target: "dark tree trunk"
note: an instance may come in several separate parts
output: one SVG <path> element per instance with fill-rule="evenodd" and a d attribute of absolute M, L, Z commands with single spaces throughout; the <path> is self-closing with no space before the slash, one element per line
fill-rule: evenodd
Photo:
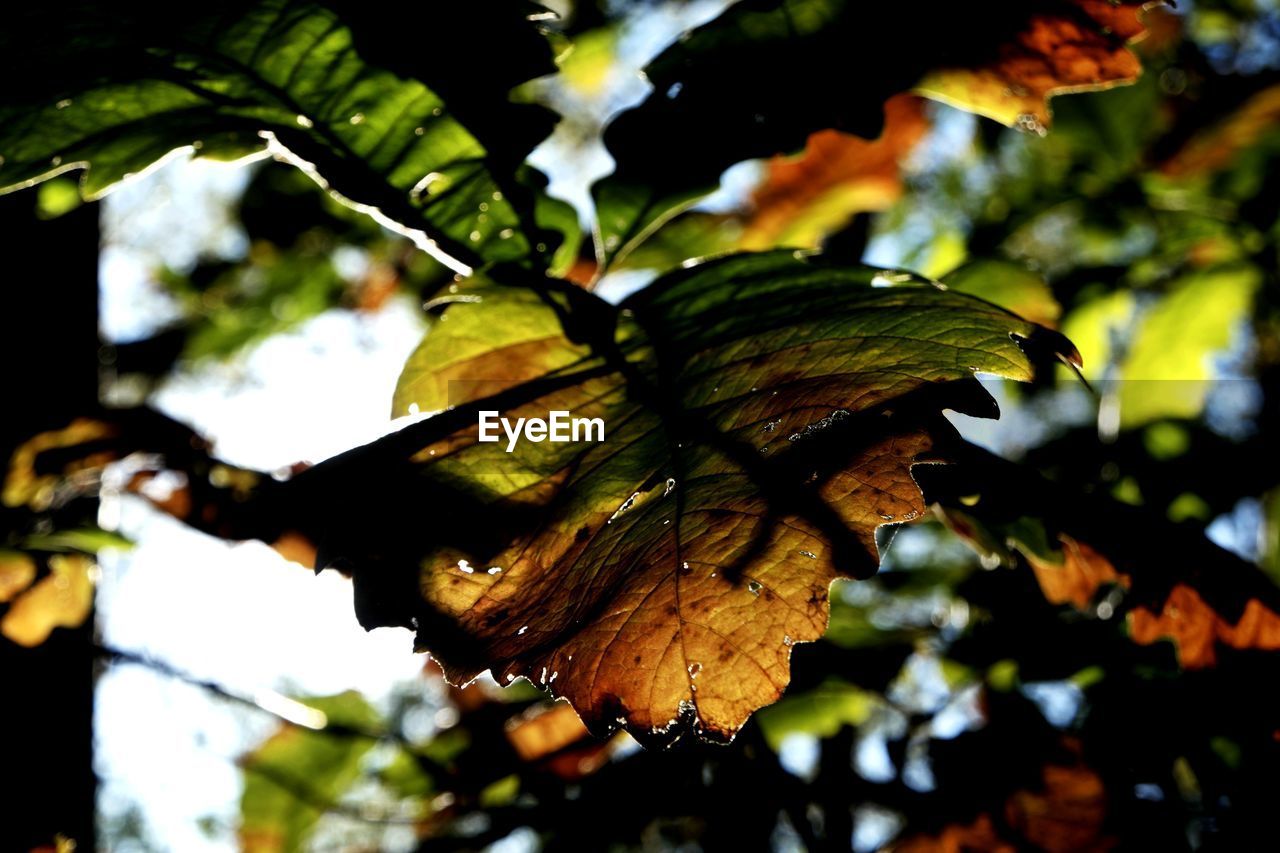
<path fill-rule="evenodd" d="M 42 221 L 35 217 L 35 191 L 25 191 L 0 197 L 0 235 L 5 271 L 0 287 L 3 416 L 0 420 L 0 451 L 6 468 L 11 449 L 34 432 L 62 425 L 74 415 L 91 413 L 97 401 L 97 305 L 98 209 L 90 204 L 54 220 Z M 0 848 L 17 851 L 50 844 L 58 833 L 76 841 L 81 851 L 94 849 L 95 778 L 92 766 L 92 724 L 94 679 L 93 616 L 80 629 L 56 629 L 43 645 L 28 650 L 0 637 L 0 674 L 5 686 L 0 706 L 0 760 L 5 776 L 0 824 Z M 0 520 L 0 545 L 14 533 Z"/>

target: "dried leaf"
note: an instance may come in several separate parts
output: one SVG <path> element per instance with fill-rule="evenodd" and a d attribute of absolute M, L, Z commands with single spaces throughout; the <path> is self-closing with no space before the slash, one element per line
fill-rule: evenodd
<path fill-rule="evenodd" d="M 769 162 L 767 178 L 754 194 L 751 213 L 744 226 L 741 244 L 743 249 L 756 250 L 785 246 L 809 248 L 818 246 L 824 236 L 840 228 L 857 212 L 885 210 L 901 196 L 900 165 L 928 127 L 919 98 L 902 94 L 886 101 L 883 134 L 871 141 L 834 130 L 825 130 L 812 134 L 803 153 L 795 157 L 776 157 Z"/>
<path fill-rule="evenodd" d="M 1025 555 L 1047 600 L 1054 604 L 1071 604 L 1082 610 L 1087 608 L 1092 604 L 1099 589 L 1106 584 L 1127 584 L 1127 579 L 1118 574 L 1110 561 L 1086 544 L 1063 534 L 1060 538 L 1063 557 L 1061 564 L 1056 564 L 1028 550 Z"/>
<path fill-rule="evenodd" d="M 914 835 L 884 848 L 884 853 L 969 853 L 974 850 L 986 853 L 1015 853 L 1017 847 L 1003 840 L 997 835 L 993 821 L 989 815 L 983 813 L 968 825 L 954 824 L 946 827 L 937 835 Z"/>
<path fill-rule="evenodd" d="M 50 574 L 31 587 L 14 600 L 0 622 L 0 633 L 18 645 L 33 647 L 44 642 L 56 627 L 72 628 L 81 625 L 91 612 L 93 601 L 92 560 L 87 556 L 76 554 L 50 556 L 48 562 Z"/>
<path fill-rule="evenodd" d="M 1214 665 L 1217 659 L 1216 644 L 1221 644 L 1239 649 L 1280 650 L 1280 616 L 1254 598 L 1248 602 L 1239 621 L 1234 626 L 1215 612 L 1191 586 L 1177 583 L 1171 591 L 1169 597 L 1158 614 L 1144 608 L 1135 608 L 1129 615 L 1131 636 L 1136 643 L 1148 644 L 1169 638 L 1176 643 L 1179 659 L 1184 667 L 1195 669 Z"/>
<path fill-rule="evenodd" d="M 810 135 L 828 129 L 869 138 L 878 134 L 885 101 L 908 90 L 1013 124 L 1040 129 L 1048 122 L 1047 96 L 1132 82 L 1142 69 L 1126 44 L 1141 35 L 1140 3 L 1103 0 L 1004 0 L 984 5 L 979 14 L 967 4 L 869 4 L 846 0 L 764 0 L 730 4 L 719 17 L 678 39 L 644 70 L 655 91 L 639 106 L 615 118 L 604 139 L 617 164 L 616 172 L 593 187 L 605 259 L 622 259 L 674 216 L 714 190 L 724 169 L 740 161 L 798 151 Z"/>
<path fill-rule="evenodd" d="M 999 46 L 995 58 L 976 66 L 950 68 L 928 74 L 916 85 L 915 92 L 1002 123 L 1042 132 L 1050 123 L 1049 97 L 1062 94 L 1100 90 L 1135 81 L 1141 73 L 1141 63 L 1127 46 L 1145 32 L 1140 17 L 1148 3 L 1105 0 L 1073 0 L 1064 7 L 1035 12 L 1012 40 Z"/>

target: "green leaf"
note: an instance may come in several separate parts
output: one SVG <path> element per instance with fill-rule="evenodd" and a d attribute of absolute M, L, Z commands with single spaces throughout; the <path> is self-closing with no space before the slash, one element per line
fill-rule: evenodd
<path fill-rule="evenodd" d="M 1162 418 L 1190 418 L 1201 414 L 1213 375 L 1212 357 L 1226 348 L 1251 309 L 1254 295 L 1262 283 L 1259 269 L 1246 265 L 1229 265 L 1191 273 L 1173 284 L 1166 295 L 1144 315 L 1121 365 L 1118 395 L 1121 423 L 1126 429 Z"/>
<path fill-rule="evenodd" d="M 847 725 L 857 726 L 866 721 L 879 704 L 875 694 L 833 677 L 814 689 L 794 696 L 788 696 L 759 713 L 759 723 L 766 740 L 775 751 L 779 750 L 786 736 L 792 734 L 805 734 L 825 738 L 830 737 Z"/>
<path fill-rule="evenodd" d="M 1016 340 L 1050 335 L 993 306 L 901 274 L 842 267 L 786 252 L 730 257 L 672 273 L 614 309 L 599 302 L 595 320 L 561 330 L 566 299 L 581 318 L 595 298 L 574 288 L 543 291 L 475 279 L 461 288 L 408 364 L 396 398 L 396 412 L 449 410 L 334 464 L 378 491 L 314 522 L 326 531 L 321 564 L 343 564 L 355 573 L 358 614 L 365 625 L 410 624 L 457 683 L 489 668 L 503 681 L 525 676 L 567 698 L 597 731 L 622 723 L 639 737 L 671 738 L 688 726 L 709 738 L 729 739 L 753 710 L 778 698 L 788 681 L 791 647 L 820 637 L 827 624 L 827 588 L 836 576 L 866 576 L 877 571 L 876 528 L 887 522 L 911 521 L 925 509 L 910 469 L 952 434 L 940 415 L 943 406 L 992 415 L 993 405 L 971 376 L 977 370 L 1027 380 L 1031 364 Z M 476 422 L 484 409 L 513 420 L 561 411 L 605 422 L 604 442 L 480 442 Z M 376 493 L 418 496 L 388 507 Z M 374 463 L 382 450 L 393 460 L 386 472 Z M 417 463 L 405 474 L 402 452 Z"/>
<path fill-rule="evenodd" d="M 944 276 L 941 281 L 951 290 L 976 296 L 1006 309 L 1028 320 L 1043 325 L 1054 326 L 1060 317 L 1061 309 L 1048 285 L 1043 278 L 1020 265 L 1009 261 L 984 259 L 970 262 Z"/>
<path fill-rule="evenodd" d="M 375 744 L 373 739 L 286 726 L 241 760 L 245 776 L 244 789 L 241 799 L 241 843 L 247 850 L 300 850 L 328 806 L 332 807 L 360 776 L 361 761 Z M 358 693 L 348 692 L 330 697 L 314 697 L 303 700 L 306 705 L 324 713 L 330 726 L 342 726 L 364 730 L 375 729 L 380 722 L 376 713 Z"/>
<path fill-rule="evenodd" d="M 56 552 L 77 551 L 89 554 L 95 554 L 104 549 L 132 549 L 134 542 L 115 532 L 104 530 L 95 526 L 36 534 L 27 537 L 23 542 L 23 547 L 31 550 Z"/>
<path fill-rule="evenodd" d="M 538 176 L 521 164 L 529 149 L 550 132 L 555 116 L 535 106 L 508 103 L 507 91 L 525 78 L 552 72 L 549 48 L 525 18 L 525 3 L 487 2 L 413 14 L 408 22 L 382 2 L 325 4 L 314 0 L 239 0 L 230 4 L 172 6 L 149 2 L 36 6 L 11 15 L 0 41 L 5 91 L 0 115 L 0 187 L 13 190 L 73 169 L 84 169 L 81 188 L 88 199 L 180 150 L 226 159 L 267 150 L 304 168 L 351 202 L 409 231 L 423 247 L 441 251 L 455 268 L 487 261 L 517 261 L 533 253 L 548 255 L 561 240 L 537 225 Z M 476 63 L 480 47 L 503 61 Z"/>

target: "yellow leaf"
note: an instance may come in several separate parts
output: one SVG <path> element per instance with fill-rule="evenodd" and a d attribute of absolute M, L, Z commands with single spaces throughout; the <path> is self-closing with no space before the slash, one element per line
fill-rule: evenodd
<path fill-rule="evenodd" d="M 8 602 L 28 587 L 35 578 L 36 566 L 33 560 L 24 554 L 13 552 L 0 552 L 0 602 Z"/>
<path fill-rule="evenodd" d="M 0 621 L 0 633 L 18 645 L 33 647 L 44 642 L 56 627 L 77 627 L 89 616 L 93 601 L 93 586 L 91 574 L 94 564 L 88 556 L 76 554 L 50 556 L 49 561 L 51 573 L 16 599 Z"/>

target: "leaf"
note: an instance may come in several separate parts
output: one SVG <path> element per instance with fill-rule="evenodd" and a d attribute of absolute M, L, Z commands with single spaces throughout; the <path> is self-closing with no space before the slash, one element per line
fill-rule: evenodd
<path fill-rule="evenodd" d="M 5 551 L 0 551 L 0 603 L 8 602 L 14 599 L 19 593 L 28 588 L 35 579 L 37 570 L 35 562 L 28 556 L 19 552 Z"/>
<path fill-rule="evenodd" d="M 881 853 L 955 853 L 962 851 L 981 850 L 990 853 L 1013 853 L 1017 849 L 1014 845 L 1003 840 L 997 832 L 989 814 L 981 814 L 970 823 L 949 825 L 936 835 L 919 834 L 910 836 L 882 849 Z"/>
<path fill-rule="evenodd" d="M 58 552 L 76 551 L 88 554 L 95 554 L 104 549 L 128 550 L 134 546 L 132 541 L 116 532 L 102 529 L 94 526 L 54 531 L 50 533 L 36 533 L 25 538 L 22 543 L 24 547 L 34 550 Z"/>
<path fill-rule="evenodd" d="M 321 564 L 341 565 L 355 574 L 358 614 L 365 625 L 410 624 L 456 684 L 489 669 L 507 681 L 523 675 L 568 699 L 597 732 L 621 724 L 638 737 L 669 740 L 688 727 L 711 739 L 729 739 L 755 709 L 778 698 L 787 684 L 791 646 L 819 638 L 827 624 L 827 588 L 836 576 L 867 576 L 877 570 L 876 528 L 889 521 L 911 521 L 925 509 L 910 468 L 950 432 L 937 416 L 943 405 L 994 414 L 971 374 L 976 370 L 1029 379 L 1030 363 L 1015 340 L 1043 332 L 994 307 L 902 274 L 887 279 L 880 270 L 839 268 L 819 259 L 784 253 L 734 256 L 676 272 L 622 303 L 614 333 L 607 312 L 589 326 L 604 357 L 563 336 L 557 308 L 560 298 L 594 299 L 575 288 L 548 294 L 476 279 L 461 289 L 405 368 L 395 414 L 452 409 L 417 425 L 430 444 L 400 436 L 399 446 L 415 448 L 416 492 L 429 510 L 400 509 L 405 521 L 387 520 L 381 508 L 330 522 Z M 512 420 L 560 410 L 605 421 L 604 443 L 479 442 L 476 412 L 491 409 Z M 398 522 L 412 527 L 416 542 L 399 547 L 388 538 Z M 351 456 L 352 472 L 371 477 L 368 458 Z M 389 531 L 373 550 L 360 545 L 373 529 Z"/>
<path fill-rule="evenodd" d="M 1220 644 L 1239 649 L 1280 650 L 1280 616 L 1256 599 L 1249 600 L 1238 622 L 1231 624 L 1209 606 L 1192 586 L 1180 583 L 1174 586 L 1158 614 L 1146 608 L 1135 608 L 1129 616 L 1132 640 L 1142 645 L 1170 638 L 1176 643 L 1179 660 L 1185 668 L 1196 669 L 1214 665 L 1217 660 L 1216 646 Z"/>
<path fill-rule="evenodd" d="M 1149 3 L 1108 0 L 1069 0 L 1054 4 L 1040 4 L 1016 35 L 999 46 L 994 57 L 977 66 L 955 66 L 931 73 L 918 83 L 915 92 L 1011 126 L 1018 125 L 1042 132 L 1050 123 L 1049 97 L 1062 93 L 1096 91 L 1135 81 L 1141 73 L 1141 62 L 1126 46 L 1144 34 L 1140 16 Z"/>
<path fill-rule="evenodd" d="M 941 280 L 949 289 L 979 297 L 1002 307 L 1032 322 L 1055 329 L 1061 313 L 1061 307 L 1054 297 L 1052 290 L 1042 277 L 1020 265 L 1009 261 L 985 259 L 970 262 L 944 276 Z"/>
<path fill-rule="evenodd" d="M 570 704 L 562 701 L 547 705 L 533 705 L 527 711 L 506 723 L 505 736 L 520 759 L 567 780 L 581 779 L 594 773 L 609 762 L 619 741 L 593 738 Z"/>
<path fill-rule="evenodd" d="M 314 250 L 279 251 L 264 242 L 251 246 L 249 265 L 242 269 L 233 269 L 204 287 L 196 287 L 173 276 L 169 284 L 169 291 L 187 306 L 192 319 L 181 354 L 182 358 L 193 361 L 209 358 L 228 359 L 251 344 L 292 328 L 340 302 L 348 287 L 328 256 Z"/>
<path fill-rule="evenodd" d="M 1231 264 L 1192 273 L 1172 284 L 1163 299 L 1144 315 L 1121 364 L 1118 394 L 1121 422 L 1125 428 L 1139 426 L 1161 418 L 1191 418 L 1201 413 L 1214 373 L 1210 357 L 1226 348 L 1250 309 L 1255 293 L 1261 284 L 1261 275 L 1254 266 Z"/>
<path fill-rule="evenodd" d="M 240 842 L 243 850 L 262 853 L 303 849 L 304 843 L 320 818 L 360 776 L 361 761 L 377 741 L 370 739 L 286 726 L 240 760 L 245 776 L 241 805 Z M 362 729 L 375 728 L 379 722 L 376 713 L 358 693 L 348 692 L 336 696 L 307 698 L 304 704 L 323 713 L 330 724 Z"/>
<path fill-rule="evenodd" d="M 1196 135 L 1160 166 L 1160 173 L 1173 179 L 1188 179 L 1216 172 L 1236 164 L 1241 154 L 1274 134 L 1280 126 L 1280 86 L 1273 86 L 1256 93 L 1237 110 L 1212 127 Z"/>
<path fill-rule="evenodd" d="M 1233 622 L 1208 603 L 1192 583 L 1181 580 L 1163 588 L 1158 598 L 1129 603 L 1128 622 L 1132 641 L 1145 646 L 1167 639 L 1176 643 L 1178 661 L 1185 668 L 1198 669 L 1216 665 L 1219 645 L 1242 650 L 1252 649 L 1269 650 L 1280 649 L 1280 614 L 1257 598 L 1245 595 L 1239 615 Z M 1109 557 L 1091 545 L 1063 532 L 1057 536 L 1062 548 L 1061 558 L 1056 560 L 1035 542 L 1029 545 L 1021 534 L 1013 534 L 1014 527 L 1006 527 L 1007 541 L 1025 556 L 1047 601 L 1053 604 L 1069 604 L 1084 612 L 1091 611 L 1102 587 L 1114 585 L 1133 595 L 1135 577 L 1117 569 Z M 992 553 L 993 532 L 975 518 L 947 508 L 944 515 L 949 525 L 980 554 Z"/>
<path fill-rule="evenodd" d="M 605 143 L 617 164 L 615 173 L 594 185 L 594 194 L 605 259 L 625 256 L 667 221 L 715 188 L 723 170 L 740 161 L 796 152 L 813 132 L 828 130 L 870 138 L 879 134 L 885 101 L 910 90 L 1013 123 L 1024 113 L 1043 125 L 1049 117 L 1043 99 L 1054 92 L 1092 89 L 1135 78 L 1140 66 L 1124 44 L 1137 35 L 1139 3 L 1111 3 L 1107 0 L 1002 0 L 984 4 L 979 14 L 969 4 L 869 4 L 843 0 L 765 0 L 734 4 L 716 19 L 681 37 L 644 70 L 655 90 L 640 106 L 620 115 L 606 131 Z"/>
<path fill-rule="evenodd" d="M 846 725 L 858 726 L 869 718 L 878 705 L 876 694 L 834 678 L 813 689 L 796 696 L 787 696 L 759 713 L 759 724 L 766 740 L 772 749 L 779 751 L 787 735 L 798 732 L 828 739 Z"/>
<path fill-rule="evenodd" d="M 112 425 L 88 418 L 78 418 L 65 428 L 36 434 L 14 450 L 10 458 L 2 495 L 4 507 L 27 506 L 38 512 L 47 510 L 55 501 L 59 487 L 67 480 L 73 480 L 78 471 L 94 471 L 107 461 L 114 459 L 114 455 L 94 452 L 96 444 L 118 437 L 119 431 Z M 82 445 L 87 447 L 78 459 L 59 472 L 42 471 L 35 463 L 40 454 L 67 448 L 76 448 Z"/>
<path fill-rule="evenodd" d="M 28 7 L 6 27 L 0 45 L 6 89 L 0 114 L 0 188 L 16 189 L 73 169 L 83 169 L 82 193 L 92 199 L 179 149 L 224 159 L 267 150 L 304 168 L 352 202 L 418 233 L 422 247 L 442 250 L 453 266 L 547 254 L 557 242 L 533 223 L 540 190 L 532 171 L 516 172 L 529 150 L 550 132 L 555 117 L 535 106 L 507 104 L 506 92 L 523 78 L 552 72 L 550 52 L 517 3 L 487 2 L 436 10 L 414 30 L 401 29 L 394 43 L 408 47 L 411 38 L 430 37 L 431 48 L 395 53 L 389 34 L 404 13 L 377 2 L 335 4 L 338 11 L 311 0 L 238 0 L 232 4 L 170 6 L 152 2 Z M 480 45 L 512 64 L 475 62 Z"/>
<path fill-rule="evenodd" d="M 698 211 L 689 211 L 676 217 L 624 256 L 619 256 L 611 267 L 611 271 L 632 270 L 651 270 L 660 273 L 677 269 L 690 259 L 705 259 L 734 252 L 740 249 L 745 216 L 740 213 L 714 213 Z"/>
<path fill-rule="evenodd" d="M 616 172 L 593 187 L 604 257 L 623 256 L 674 215 L 714 189 L 723 170 L 738 161 L 797 151 L 811 132 L 828 129 L 870 137 L 879 131 L 883 100 L 915 82 L 910 71 L 885 58 L 888 50 L 867 39 L 850 39 L 850 30 L 892 31 L 898 13 L 881 5 L 871 9 L 845 0 L 774 0 L 761 3 L 735 4 L 713 21 L 680 38 L 644 70 L 655 91 L 640 107 L 621 114 L 606 131 L 605 143 L 617 163 Z M 818 81 L 860 81 L 834 98 Z"/>
<path fill-rule="evenodd" d="M 573 745 L 589 737 L 588 731 L 570 705 L 563 702 L 557 702 L 548 707 L 534 705 L 522 716 L 509 722 L 506 728 L 506 736 L 518 756 L 525 761 L 537 761 Z"/>
<path fill-rule="evenodd" d="M 1102 778 L 1097 771 L 1080 762 L 1069 764 L 1050 762 L 1043 765 L 1039 786 L 1012 791 L 1004 802 L 1001 818 L 998 824 L 985 812 L 967 824 L 952 824 L 936 835 L 916 834 L 895 843 L 888 848 L 899 853 L 935 853 L 975 850 L 1009 852 L 1024 849 L 1069 853 L 1081 850 L 1106 850 L 1115 847 L 1118 841 L 1108 833 L 1108 794 Z"/>
<path fill-rule="evenodd" d="M 1116 841 L 1107 835 L 1105 822 L 1108 810 L 1108 798 L 1103 781 L 1096 771 L 1082 764 L 1070 765 L 1046 764 L 1043 770 L 1042 788 L 1035 790 L 1020 790 L 1011 795 L 1006 804 L 1005 817 L 1011 827 L 1034 849 L 1066 853 L 1087 849 L 1107 849 Z"/>
<path fill-rule="evenodd" d="M 1091 606 L 1099 589 L 1108 584 L 1128 584 L 1127 579 L 1119 575 L 1111 563 L 1088 544 L 1079 542 L 1064 534 L 1060 536 L 1063 556 L 1061 563 L 1056 564 L 1028 550 L 1025 554 L 1046 599 L 1053 604 L 1071 604 L 1083 611 Z"/>
<path fill-rule="evenodd" d="M 1116 342 L 1122 340 L 1125 332 L 1135 327 L 1135 294 L 1128 290 L 1118 290 L 1081 302 L 1066 316 L 1060 329 L 1077 347 L 1081 355 L 1081 371 L 1090 382 L 1104 380 L 1110 375 L 1118 356 Z"/>
<path fill-rule="evenodd" d="M 0 622 L 0 634 L 21 646 L 34 647 L 44 642 L 56 627 L 72 628 L 81 625 L 91 612 L 93 601 L 92 560 L 82 554 L 51 555 L 48 560 L 50 573 L 13 600 Z"/>
<path fill-rule="evenodd" d="M 880 137 L 871 141 L 829 129 L 810 135 L 804 153 L 794 158 L 775 157 L 769 164 L 765 182 L 752 194 L 753 211 L 745 224 L 741 247 L 750 250 L 784 247 L 817 248 L 825 236 L 841 228 L 858 212 L 886 210 L 901 194 L 900 164 L 924 134 L 928 126 L 919 99 L 909 96 L 895 96 L 885 103 L 885 125 Z"/>

